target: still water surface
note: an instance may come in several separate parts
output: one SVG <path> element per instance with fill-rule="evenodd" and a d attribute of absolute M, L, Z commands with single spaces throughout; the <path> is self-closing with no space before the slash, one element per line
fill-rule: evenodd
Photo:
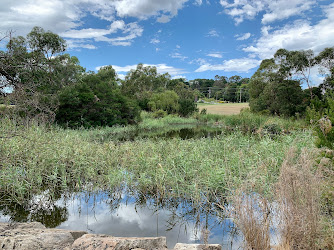
<path fill-rule="evenodd" d="M 231 219 L 225 217 L 221 210 L 207 204 L 200 204 L 196 206 L 191 205 L 188 201 L 165 201 L 163 205 L 159 205 L 156 200 L 151 199 L 144 201 L 140 201 L 136 198 L 123 194 L 117 197 L 114 194 L 112 198 L 109 194 L 103 192 L 92 194 L 85 193 L 73 194 L 66 198 L 62 197 L 52 202 L 46 191 L 44 194 L 36 196 L 23 206 L 14 205 L 10 206 L 0 206 L 0 221 L 4 222 L 13 221 L 19 222 L 38 221 L 49 227 L 54 227 L 63 229 L 82 230 L 96 234 L 106 234 L 114 236 L 131 237 L 147 237 L 166 236 L 168 247 L 173 248 L 176 243 L 202 243 L 206 241 L 209 243 L 217 243 L 223 245 L 227 249 L 238 249 L 242 243 L 233 226 Z"/>

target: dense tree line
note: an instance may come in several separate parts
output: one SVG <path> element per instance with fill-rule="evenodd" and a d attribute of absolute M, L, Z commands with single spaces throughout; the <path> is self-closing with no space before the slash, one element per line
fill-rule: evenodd
<path fill-rule="evenodd" d="M 250 104 L 251 110 L 255 112 L 264 112 L 272 114 L 287 116 L 293 116 L 304 113 L 307 106 L 317 104 L 318 106 L 324 105 L 326 93 L 333 89 L 333 76 L 334 48 L 326 48 L 316 57 L 312 50 L 304 51 L 290 51 L 283 49 L 278 50 L 275 54 L 273 58 L 263 60 L 260 66 L 251 79 L 249 84 Z M 311 70 L 319 68 L 321 74 L 325 75 L 325 80 L 318 87 L 314 87 L 311 80 Z M 302 83 L 308 87 L 304 91 L 302 88 Z"/>
<path fill-rule="evenodd" d="M 5 50 L 0 51 L 0 90 L 2 103 L 6 93 L 10 92 L 10 102 L 15 104 L 15 110 L 20 116 L 37 118 L 71 127 L 111 126 L 115 124 L 123 125 L 137 123 L 140 119 L 140 110 L 146 110 L 166 114 L 175 113 L 186 117 L 197 110 L 194 91 L 181 79 L 172 80 L 169 74 L 159 74 L 156 68 L 139 64 L 135 70 L 131 70 L 126 76 L 124 80 L 120 80 L 112 66 L 103 67 L 97 72 L 87 72 L 79 63 L 78 59 L 65 53 L 66 49 L 66 42 L 59 36 L 36 26 L 26 37 L 13 37 L 9 34 L 9 41 Z"/>
<path fill-rule="evenodd" d="M 199 97 L 203 97 L 214 98 L 217 100 L 232 102 L 249 102 L 249 93 L 248 88 L 249 78 L 243 78 L 240 76 L 236 75 L 229 77 L 216 75 L 214 79 L 196 79 L 188 82 L 193 90 L 197 90 Z"/>
<path fill-rule="evenodd" d="M 140 109 L 154 112 L 159 116 L 170 114 L 178 114 L 182 116 L 188 116 L 197 110 L 195 101 L 202 97 L 208 97 L 231 102 L 250 102 L 251 111 L 286 116 L 304 115 L 307 106 L 313 111 L 309 113 L 321 117 L 325 112 L 329 117 L 333 98 L 330 93 L 334 88 L 334 47 L 325 49 L 315 57 L 312 50 L 304 51 L 290 51 L 283 49 L 278 50 L 273 58 L 263 60 L 260 66 L 251 78 L 243 78 L 237 75 L 229 77 L 216 75 L 214 79 L 196 79 L 188 82 L 184 79 L 171 79 L 169 74 L 158 74 L 156 67 L 146 66 L 139 64 L 127 74 L 124 80 L 120 80 L 112 66 L 104 66 L 97 72 L 87 72 L 79 63 L 78 59 L 66 53 L 66 42 L 56 34 L 36 27 L 25 37 L 8 35 L 9 41 L 5 50 L 0 51 L 0 101 L 4 102 L 6 94 L 10 92 L 10 102 L 14 104 L 16 112 L 22 117 L 35 117 L 73 127 L 84 126 L 111 126 L 115 124 L 130 124 L 137 123 L 140 119 Z M 318 87 L 313 87 L 310 76 L 312 71 L 316 66 L 325 79 Z M 308 87 L 303 90 L 302 84 Z"/>

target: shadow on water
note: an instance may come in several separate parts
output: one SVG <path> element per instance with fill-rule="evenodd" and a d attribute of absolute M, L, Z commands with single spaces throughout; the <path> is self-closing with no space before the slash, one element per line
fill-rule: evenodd
<path fill-rule="evenodd" d="M 46 227 L 76 230 L 84 230 L 90 233 L 103 234 L 122 237 L 148 237 L 163 236 L 167 237 L 167 243 L 169 248 L 173 248 L 177 242 L 188 243 L 217 243 L 223 245 L 227 249 L 234 249 L 241 244 L 240 238 L 235 232 L 235 228 L 231 220 L 226 217 L 224 210 L 220 206 L 216 206 L 214 201 L 200 202 L 196 203 L 180 198 L 174 198 L 161 200 L 157 199 L 153 196 L 140 193 L 134 193 L 130 194 L 123 190 L 122 192 L 116 193 L 101 192 L 93 193 L 82 192 L 63 195 L 54 200 L 50 197 L 47 191 L 39 195 L 35 196 L 24 204 L 19 205 L 14 203 L 0 204 L 0 221 L 22 222 L 37 221 L 43 223 Z"/>

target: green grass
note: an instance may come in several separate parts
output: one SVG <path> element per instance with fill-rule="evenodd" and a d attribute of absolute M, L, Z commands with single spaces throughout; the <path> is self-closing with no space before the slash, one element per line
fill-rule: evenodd
<path fill-rule="evenodd" d="M 246 180 L 254 180 L 254 187 L 265 187 L 269 195 L 278 176 L 280 167 L 287 150 L 292 147 L 299 148 L 313 148 L 313 140 L 312 133 L 308 130 L 297 129 L 289 134 L 278 136 L 275 140 L 265 137 L 250 136 L 238 130 L 228 133 L 217 138 L 207 138 L 186 140 L 176 139 L 163 139 L 159 140 L 143 139 L 119 144 L 111 140 L 98 141 L 93 139 L 97 134 L 120 133 L 134 129 L 134 126 L 106 128 L 87 130 L 75 130 L 65 129 L 55 126 L 50 127 L 33 123 L 22 125 L 9 119 L 0 119 L 0 134 L 10 138 L 0 138 L 0 197 L 11 200 L 22 201 L 33 195 L 47 189 L 52 193 L 68 191 L 99 190 L 111 190 L 121 185 L 126 186 L 131 190 L 158 195 L 165 197 L 185 197 L 189 199 L 197 200 L 206 195 L 222 195 L 232 190 Z M 157 120 L 146 117 L 140 127 L 149 129 L 163 127 L 169 124 L 180 123 L 186 124 L 197 120 L 175 117 L 168 117 Z M 222 118 L 218 121 L 228 122 L 231 126 L 236 118 Z M 257 126 L 265 122 L 258 118 Z"/>

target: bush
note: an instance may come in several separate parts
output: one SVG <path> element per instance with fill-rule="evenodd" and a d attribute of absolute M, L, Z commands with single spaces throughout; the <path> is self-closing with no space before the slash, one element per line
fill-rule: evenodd
<path fill-rule="evenodd" d="M 203 109 L 200 111 L 200 115 L 206 115 L 207 113 L 207 109 L 203 108 L 205 109 Z"/>
<path fill-rule="evenodd" d="M 163 110 L 158 110 L 153 113 L 153 118 L 163 118 L 167 116 L 167 112 Z"/>
<path fill-rule="evenodd" d="M 309 119 L 310 123 L 314 125 L 314 130 L 318 137 L 316 144 L 319 148 L 320 147 L 324 146 L 334 150 L 334 130 L 332 127 L 332 123 L 334 120 L 334 93 L 329 93 L 325 101 L 328 107 L 317 106 L 313 105 L 307 108 L 307 118 Z"/>
<path fill-rule="evenodd" d="M 178 112 L 181 116 L 186 117 L 196 112 L 198 112 L 197 104 L 191 99 L 183 99 L 179 100 L 179 110 Z"/>
<path fill-rule="evenodd" d="M 172 91 L 168 90 L 160 93 L 154 93 L 149 100 L 148 105 L 151 111 L 162 110 L 166 111 L 168 114 L 177 113 L 179 109 L 179 105 L 178 103 L 179 97 L 175 91 Z"/>
<path fill-rule="evenodd" d="M 59 124 L 66 125 L 70 127 L 81 127 L 112 126 L 117 124 L 124 125 L 137 123 L 140 119 L 140 109 L 137 103 L 122 95 L 118 88 L 107 83 L 100 83 L 95 86 L 95 88 L 91 87 L 88 84 L 82 83 L 64 89 L 59 96 L 59 108 L 56 115 L 56 120 Z"/>

